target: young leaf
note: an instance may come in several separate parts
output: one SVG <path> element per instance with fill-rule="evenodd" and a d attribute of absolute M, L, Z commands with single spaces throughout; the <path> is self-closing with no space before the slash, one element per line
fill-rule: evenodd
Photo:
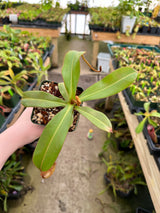
<path fill-rule="evenodd" d="M 23 93 L 23 97 L 21 101 L 22 104 L 26 107 L 41 107 L 46 108 L 62 106 L 66 106 L 66 104 L 64 100 L 53 95 L 49 93 L 41 91 L 28 91 Z"/>
<path fill-rule="evenodd" d="M 80 71 L 80 59 L 79 61 L 80 56 L 84 54 L 84 52 L 74 51 L 70 51 L 65 55 L 64 62 L 62 69 L 62 74 L 64 82 L 67 92 L 69 95 L 69 100 L 71 100 L 75 98 L 76 91 L 78 82 L 79 81 Z"/>
<path fill-rule="evenodd" d="M 152 125 L 153 127 L 157 127 L 157 123 L 150 119 L 150 117 L 148 117 L 148 123 Z"/>
<path fill-rule="evenodd" d="M 144 108 L 146 112 L 149 112 L 150 102 L 146 102 L 145 104 L 144 102 Z"/>
<path fill-rule="evenodd" d="M 59 83 L 58 82 L 58 87 L 60 92 L 64 99 L 68 102 L 69 101 L 69 97 L 64 84 L 63 82 Z"/>
<path fill-rule="evenodd" d="M 137 132 L 135 133 L 139 133 L 142 132 L 143 129 L 146 121 L 147 121 L 147 117 L 146 117 L 137 125 L 139 126 L 137 126 L 135 131 Z"/>
<path fill-rule="evenodd" d="M 15 91 L 22 97 L 23 96 L 23 92 L 19 87 L 15 85 L 14 88 L 15 86 Z"/>
<path fill-rule="evenodd" d="M 53 117 L 51 121 L 48 123 L 43 132 L 39 140 L 33 155 L 33 161 L 36 166 L 42 171 L 46 171 L 49 170 L 56 160 L 63 145 L 63 144 L 68 132 L 68 130 L 70 127 L 71 121 L 73 121 L 73 105 L 68 104 L 66 107 Z"/>
<path fill-rule="evenodd" d="M 151 116 L 160 118 L 160 113 L 156 112 L 158 111 L 153 110 L 150 115 Z"/>
<path fill-rule="evenodd" d="M 76 110 L 85 117 L 89 120 L 96 126 L 101 129 L 108 132 L 112 132 L 112 126 L 110 120 L 102 113 L 98 111 L 88 107 L 83 107 L 75 106 L 75 110 Z"/>
<path fill-rule="evenodd" d="M 134 69 L 127 67 L 122 67 L 124 68 L 120 68 L 114 71 L 105 77 L 101 80 L 94 84 L 88 88 L 83 92 L 81 94 L 79 97 L 81 101 L 87 101 L 97 99 L 107 98 L 106 97 L 114 95 L 128 87 L 136 78 L 137 77 L 137 73 Z"/>

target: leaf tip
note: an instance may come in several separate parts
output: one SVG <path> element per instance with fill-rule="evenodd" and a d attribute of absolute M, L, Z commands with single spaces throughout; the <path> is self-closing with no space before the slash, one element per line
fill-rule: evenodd
<path fill-rule="evenodd" d="M 45 171 L 41 171 L 41 177 L 45 179 L 49 178 L 54 172 L 55 171 L 56 161 L 51 168 L 49 170 Z"/>

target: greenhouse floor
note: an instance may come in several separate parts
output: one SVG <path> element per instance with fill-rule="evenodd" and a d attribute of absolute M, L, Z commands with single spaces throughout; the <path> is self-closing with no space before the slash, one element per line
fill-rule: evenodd
<path fill-rule="evenodd" d="M 102 151 L 102 147 L 106 139 L 106 133 L 93 126 L 88 120 L 81 116 L 76 131 L 69 133 L 67 137 L 61 152 L 57 160 L 56 169 L 53 175 L 47 179 L 43 183 L 38 169 L 33 164 L 31 158 L 32 154 L 25 154 L 23 160 L 27 176 L 25 177 L 26 183 L 30 190 L 23 196 L 17 200 L 9 200 L 8 205 L 8 212 L 11 213 L 75 213 L 127 213 L 136 212 L 136 207 L 141 206 L 143 198 L 145 204 L 146 200 L 144 194 L 145 192 L 139 194 L 140 197 L 133 196 L 130 200 L 126 199 L 114 198 L 112 192 L 113 191 L 105 191 L 104 193 L 100 194 L 106 187 L 103 177 L 106 169 L 104 165 L 100 161 L 98 154 Z M 59 41 L 59 68 L 49 71 L 49 79 L 59 82 L 61 79 L 60 72 L 65 52 L 70 49 L 83 50 L 87 51 L 86 56 L 89 62 L 91 61 L 92 43 L 90 40 L 83 40 L 75 37 L 68 41 L 65 40 L 64 36 L 60 36 Z M 81 86 L 85 89 L 86 88 L 101 78 L 101 74 L 93 73 L 82 61 L 81 70 L 81 76 L 79 84 Z M 93 140 L 87 140 L 87 133 L 90 128 L 92 128 L 94 132 Z M 94 100 L 83 104 L 94 107 L 95 103 Z M 100 50 L 105 52 L 108 49 L 104 45 L 100 45 Z"/>

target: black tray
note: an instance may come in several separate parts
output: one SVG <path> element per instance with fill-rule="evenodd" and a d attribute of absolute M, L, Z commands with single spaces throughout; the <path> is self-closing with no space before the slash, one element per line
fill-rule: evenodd
<path fill-rule="evenodd" d="M 123 89 L 123 94 L 126 100 L 128 105 L 129 105 L 130 112 L 133 113 L 137 112 L 138 111 L 144 111 L 144 103 L 146 102 L 142 101 L 136 101 L 129 90 L 129 88 L 128 88 L 124 90 Z M 160 103 L 155 103 L 151 102 L 150 107 L 151 110 L 155 110 L 160 111 Z"/>
<path fill-rule="evenodd" d="M 152 140 L 149 134 L 148 133 L 146 125 L 143 130 L 143 132 L 144 136 L 147 141 L 148 149 L 149 147 L 150 154 L 155 155 L 160 157 L 160 147 L 156 147 L 154 142 Z M 138 121 L 141 122 L 143 118 L 142 116 L 137 116 Z M 158 139 L 158 143 L 160 144 L 160 135 L 157 135 Z"/>
<path fill-rule="evenodd" d="M 0 129 L 0 133 L 4 131 L 7 127 L 8 124 L 10 124 L 14 117 L 15 113 L 17 113 L 21 105 L 21 101 L 20 100 L 14 108 L 13 107 L 11 111 L 5 120 L 5 121 L 2 125 Z M 31 90 L 36 86 L 37 82 L 37 77 L 32 84 L 30 84 L 29 88 L 26 90 L 29 91 Z"/>

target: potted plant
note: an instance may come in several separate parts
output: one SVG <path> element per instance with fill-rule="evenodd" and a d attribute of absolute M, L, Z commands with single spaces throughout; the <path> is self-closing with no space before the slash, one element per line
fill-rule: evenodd
<path fill-rule="evenodd" d="M 160 113 L 155 110 L 150 110 L 150 102 L 148 102 L 144 104 L 144 110 L 146 111 L 142 112 L 141 111 L 137 113 L 134 114 L 140 117 L 139 121 L 140 121 L 139 125 L 136 128 L 136 133 L 139 133 L 143 131 L 144 134 L 147 139 L 147 141 L 151 154 L 160 152 L 160 135 L 158 135 L 158 131 L 160 130 Z"/>
<path fill-rule="evenodd" d="M 141 1 L 139 0 L 120 0 L 120 2 L 118 6 L 117 5 L 117 10 L 121 13 L 122 17 L 121 24 L 121 32 L 125 34 L 127 29 L 129 33 L 131 33 L 135 24 L 136 20 L 136 17 L 138 17 L 140 12 L 139 13 L 139 9 L 138 9 L 140 5 L 141 5 Z M 137 6 L 138 8 L 136 8 Z"/>
<path fill-rule="evenodd" d="M 134 146 L 134 145 L 127 122 L 125 118 L 124 114 L 121 107 L 119 109 L 113 112 L 113 118 L 109 119 L 112 121 L 113 127 L 114 138 L 115 142 L 113 142 L 117 144 L 117 146 L 118 150 L 123 151 L 128 151 L 133 150 Z"/>
<path fill-rule="evenodd" d="M 100 31 L 105 32 L 118 32 L 116 31 L 120 29 L 120 15 L 117 11 L 115 7 L 110 7 L 104 8 L 98 7 L 100 8 L 90 8 L 89 11 L 91 18 L 90 23 L 89 21 L 89 26 L 90 30 Z"/>
<path fill-rule="evenodd" d="M 119 67 L 122 67 L 129 66 L 133 68 L 138 71 L 138 75 L 136 81 L 125 90 L 123 92 L 128 104 L 131 111 L 131 112 L 135 112 L 137 109 L 139 110 L 143 109 L 143 106 L 145 102 L 151 102 L 150 107 L 153 109 L 158 109 L 159 103 L 160 103 L 159 88 L 160 81 L 159 80 L 160 65 L 159 54 L 159 49 L 158 49 L 151 47 L 136 46 L 132 45 L 126 46 L 128 45 L 120 45 L 116 46 L 116 45 L 112 47 L 114 54 L 114 55 L 117 60 Z"/>
<path fill-rule="evenodd" d="M 0 172 L 0 200 L 2 200 L 3 204 L 4 211 L 7 212 L 7 201 L 9 198 L 14 199 L 18 198 L 23 195 L 22 191 L 26 189 L 25 188 L 23 178 L 25 174 L 24 172 L 24 168 L 21 164 L 21 162 L 16 159 L 17 157 L 15 152 L 7 161 Z"/>
<path fill-rule="evenodd" d="M 106 172 L 104 176 L 105 181 L 107 185 L 107 188 L 104 190 L 110 189 L 108 188 L 112 187 L 113 193 L 115 197 L 119 196 L 124 198 L 128 197 L 133 191 L 136 195 L 137 193 L 137 185 L 146 185 L 140 165 L 137 159 L 136 160 L 135 162 L 131 162 L 128 160 L 123 156 L 123 158 L 118 152 L 118 158 L 113 160 L 111 155 L 108 161 L 103 157 L 102 156 L 102 160 L 106 166 Z M 102 194 L 104 192 L 103 190 Z"/>
<path fill-rule="evenodd" d="M 62 107 L 63 109 L 52 118 L 46 126 L 39 140 L 33 155 L 33 161 L 36 166 L 42 171 L 47 172 L 52 166 L 55 162 L 62 147 L 67 134 L 73 120 L 74 111 L 78 112 L 90 120 L 94 124 L 103 130 L 110 132 L 112 132 L 111 124 L 108 118 L 102 113 L 90 108 L 81 106 L 82 102 L 91 100 L 104 98 L 111 95 L 115 94 L 128 86 L 133 82 L 137 75 L 137 74 L 133 69 L 127 68 L 123 68 L 119 69 L 108 75 L 100 81 L 90 87 L 84 91 L 78 96 L 76 96 L 77 85 L 80 75 L 80 57 L 84 58 L 84 52 L 73 51 L 69 51 L 65 56 L 64 63 L 62 69 L 62 75 L 64 82 L 57 85 L 62 96 L 62 99 L 48 93 L 41 91 L 29 91 L 23 93 L 22 104 L 27 107 L 31 106 L 36 107 L 47 108 Z"/>
<path fill-rule="evenodd" d="M 9 70 L 5 71 L 1 71 L 0 74 L 0 86 L 2 86 L 4 87 L 1 87 L 0 92 L 2 96 L 1 106 L 3 104 L 7 106 L 12 107 L 16 106 L 17 104 L 20 100 L 20 95 L 21 97 L 24 89 L 24 86 L 28 84 L 27 83 L 26 79 L 28 78 L 27 75 L 27 71 L 24 70 L 19 73 L 16 76 L 14 73 L 12 69 L 10 67 Z"/>

